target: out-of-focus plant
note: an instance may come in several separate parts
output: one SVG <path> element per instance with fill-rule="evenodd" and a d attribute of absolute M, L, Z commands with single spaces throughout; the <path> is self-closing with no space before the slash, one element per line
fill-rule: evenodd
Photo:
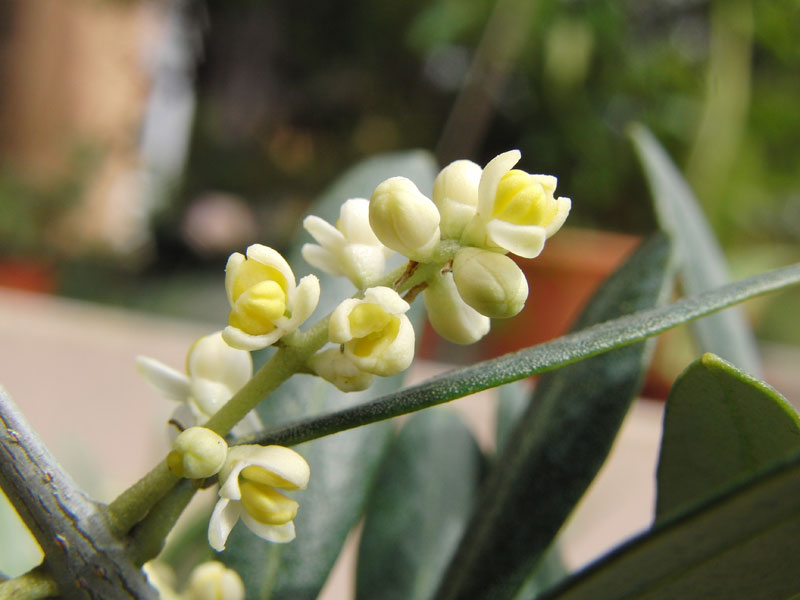
<path fill-rule="evenodd" d="M 777 392 L 729 362 L 751 364 L 752 339 L 739 318 L 710 320 L 697 339 L 704 352 L 676 381 L 668 399 L 658 471 L 657 518 L 652 528 L 579 573 L 566 575 L 557 564 L 558 532 L 604 462 L 650 361 L 650 337 L 748 299 L 800 283 L 799 264 L 732 283 L 725 281 L 719 250 L 685 182 L 652 136 L 640 126 L 631 132 L 656 198 L 664 234 L 655 232 L 599 288 L 568 335 L 403 388 L 402 374 L 414 360 L 422 297 L 433 327 L 453 343 L 476 343 L 490 330 L 492 319 L 514 318 L 532 291 L 510 253 L 533 261 L 582 200 L 556 196 L 556 178 L 526 172 L 519 150 L 503 152 L 484 166 L 460 160 L 439 171 L 428 154 L 417 152 L 370 160 L 343 176 L 303 222 L 316 243 L 299 240 L 286 256 L 258 243 L 228 258 L 224 285 L 231 310 L 224 331 L 201 338 L 188 352 L 186 374 L 149 359 L 139 359 L 140 370 L 161 393 L 182 403 L 169 425 L 176 435 L 169 455 L 107 506 L 90 500 L 58 466 L 6 393 L 0 389 L 0 485 L 45 553 L 41 566 L 0 584 L 1 598 L 316 598 L 351 529 L 364 519 L 357 575 L 357 598 L 619 598 L 792 597 L 800 587 L 797 534 L 800 523 L 800 417 Z M 453 413 L 435 406 L 483 390 L 504 386 L 533 375 L 542 375 L 529 402 L 516 386 L 502 388 L 496 457 L 483 456 L 471 433 Z M 189 530 L 161 555 L 165 538 L 198 489 L 218 485 L 218 501 L 202 531 Z M 668 305 L 677 273 L 689 295 Z M 321 271 L 302 277 L 301 255 Z M 398 431 L 388 419 L 416 412 Z"/>

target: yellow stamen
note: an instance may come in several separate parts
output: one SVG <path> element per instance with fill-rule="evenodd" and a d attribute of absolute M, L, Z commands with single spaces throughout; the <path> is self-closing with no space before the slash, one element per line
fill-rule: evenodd
<path fill-rule="evenodd" d="M 291 521 L 296 516 L 299 506 L 297 502 L 288 498 L 270 486 L 261 483 L 248 480 L 240 481 L 241 501 L 247 513 L 258 522 L 269 525 L 283 525 Z"/>
<path fill-rule="evenodd" d="M 516 225 L 532 225 L 545 226 L 553 219 L 557 212 L 557 205 L 552 196 L 535 177 L 521 170 L 511 170 L 502 177 L 498 185 L 495 200 L 492 217 L 509 222 Z"/>
<path fill-rule="evenodd" d="M 232 293 L 234 302 L 244 293 L 249 289 L 261 282 L 268 281 L 273 281 L 283 290 L 284 296 L 288 291 L 288 283 L 286 279 L 280 271 L 273 267 L 251 259 L 247 259 L 241 264 L 235 278 Z"/>
<path fill-rule="evenodd" d="M 286 295 L 284 289 L 275 281 L 262 281 L 252 286 L 237 298 L 229 316 L 229 324 L 251 335 L 262 335 L 268 333 L 274 329 L 274 322 L 286 312 Z"/>
<path fill-rule="evenodd" d="M 293 490 L 299 489 L 296 485 L 277 474 L 257 465 L 251 465 L 243 469 L 240 473 L 240 477 L 246 480 L 263 484 L 268 486 Z"/>

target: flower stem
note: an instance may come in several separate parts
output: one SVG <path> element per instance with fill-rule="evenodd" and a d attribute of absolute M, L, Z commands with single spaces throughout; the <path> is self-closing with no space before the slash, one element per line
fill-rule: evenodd
<path fill-rule="evenodd" d="M 169 471 L 165 459 L 153 469 L 114 500 L 108 507 L 108 517 L 113 531 L 118 535 L 127 533 L 136 523 L 140 521 L 157 502 L 179 481 L 178 477 Z"/>

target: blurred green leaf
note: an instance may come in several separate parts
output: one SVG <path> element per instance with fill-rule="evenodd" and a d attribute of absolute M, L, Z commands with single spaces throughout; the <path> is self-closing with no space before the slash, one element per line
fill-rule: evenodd
<path fill-rule="evenodd" d="M 503 450 L 515 427 L 529 405 L 532 394 L 532 388 L 525 379 L 497 387 L 498 395 L 498 401 L 496 417 L 496 446 L 498 454 Z"/>
<path fill-rule="evenodd" d="M 718 242 L 690 187 L 655 137 L 643 125 L 635 124 L 630 127 L 630 134 L 652 191 L 657 215 L 662 229 L 672 237 L 678 258 L 682 284 L 687 294 L 694 295 L 720 286 L 729 282 L 726 259 Z M 692 328 L 702 350 L 719 355 L 747 372 L 758 375 L 761 369 L 758 352 L 753 334 L 741 310 L 733 308 L 693 323 Z"/>
<path fill-rule="evenodd" d="M 260 539 L 240 524 L 233 531 L 221 560 L 239 571 L 246 583 L 249 598 L 270 598 L 313 599 L 318 595 L 340 551 L 348 532 L 360 519 L 379 464 L 392 435 L 391 424 L 382 423 L 300 445 L 296 448 L 309 462 L 312 474 L 308 489 L 297 494 L 300 510 L 295 522 L 298 537 L 287 545 L 273 545 Z M 274 427 L 298 419 L 355 406 L 400 388 L 404 377 L 377 378 L 371 388 L 364 392 L 345 394 L 320 378 L 302 375 L 293 377 L 259 405 L 258 411 L 264 425 Z M 435 162 L 429 154 L 420 151 L 383 156 L 367 160 L 345 173 L 310 211 L 332 222 L 336 221 L 340 204 L 349 198 L 369 196 L 376 185 L 390 176 L 403 175 L 413 179 L 422 190 L 430 190 L 437 170 Z M 320 279 L 322 294 L 315 316 L 327 315 L 340 301 L 355 293 L 355 287 L 347 280 L 316 272 Z M 288 258 L 297 274 L 303 271 L 299 249 L 306 236 L 302 236 Z M 419 322 L 420 310 L 409 313 L 412 322 Z"/>
<path fill-rule="evenodd" d="M 403 427 L 388 454 L 378 477 L 368 506 L 360 548 L 357 573 L 357 599 L 427 600 L 431 597 L 464 530 L 477 494 L 482 465 L 482 456 L 472 434 L 457 415 L 449 408 L 439 408 L 414 415 Z"/>
<path fill-rule="evenodd" d="M 800 553 L 797 548 L 800 535 L 800 454 L 714 500 L 678 517 L 665 520 L 648 532 L 631 541 L 545 595 L 539 600 L 616 600 L 620 598 L 656 600 L 704 600 L 712 598 L 761 598 L 775 600 L 795 599 L 800 586 Z"/>
<path fill-rule="evenodd" d="M 438 599 L 471 598 L 512 598 L 539 562 L 558 531 L 595 476 L 605 459 L 632 400 L 639 389 L 649 357 L 644 343 L 637 343 L 567 367 L 541 378 L 531 402 L 488 477 L 472 520 L 439 590 Z M 600 287 L 574 326 L 578 329 L 618 316 L 649 308 L 665 301 L 672 284 L 672 273 L 669 267 L 670 248 L 666 238 L 659 236 L 645 243 Z"/>
<path fill-rule="evenodd" d="M 738 482 L 752 478 L 757 473 L 800 450 L 800 418 L 792 406 L 776 391 L 761 381 L 749 376 L 712 354 L 706 354 L 688 367 L 674 383 L 667 401 L 657 479 L 658 492 L 656 513 L 658 520 L 714 496 Z"/>

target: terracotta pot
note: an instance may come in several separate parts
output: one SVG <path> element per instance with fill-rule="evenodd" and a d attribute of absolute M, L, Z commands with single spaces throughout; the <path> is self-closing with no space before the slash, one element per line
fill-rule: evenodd
<path fill-rule="evenodd" d="M 9 287 L 27 291 L 52 294 L 56 291 L 55 272 L 54 267 L 49 263 L 32 259 L 0 259 L 0 286 Z"/>

